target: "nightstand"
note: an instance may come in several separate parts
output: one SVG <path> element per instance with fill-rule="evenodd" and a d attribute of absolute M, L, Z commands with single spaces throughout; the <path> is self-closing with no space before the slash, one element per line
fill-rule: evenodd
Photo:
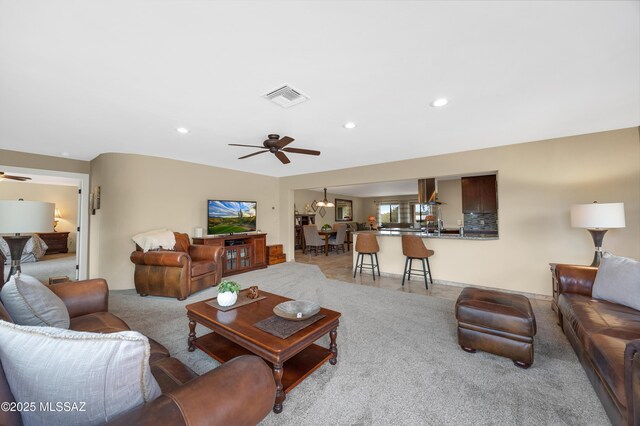
<path fill-rule="evenodd" d="M 68 253 L 68 238 L 69 232 L 53 232 L 51 233 L 37 233 L 38 236 L 46 243 L 48 247 L 45 254 L 62 253 Z"/>

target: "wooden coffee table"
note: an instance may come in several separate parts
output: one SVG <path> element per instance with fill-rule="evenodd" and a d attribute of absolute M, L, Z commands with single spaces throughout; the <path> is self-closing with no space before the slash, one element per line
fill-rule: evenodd
<path fill-rule="evenodd" d="M 280 303 L 292 300 L 275 294 L 260 291 L 260 295 L 267 298 L 259 301 L 224 312 L 209 305 L 204 301 L 186 305 L 189 322 L 189 351 L 200 349 L 216 360 L 222 363 L 241 355 L 252 354 L 259 356 L 272 366 L 277 391 L 273 411 L 280 414 L 287 393 L 328 360 L 334 366 L 337 361 L 337 347 L 336 342 L 340 313 L 322 307 L 320 313 L 326 316 L 284 340 L 257 328 L 254 324 L 274 315 L 273 308 Z M 331 336 L 329 350 L 313 343 L 327 333 Z M 201 324 L 214 332 L 196 338 L 196 324 Z"/>

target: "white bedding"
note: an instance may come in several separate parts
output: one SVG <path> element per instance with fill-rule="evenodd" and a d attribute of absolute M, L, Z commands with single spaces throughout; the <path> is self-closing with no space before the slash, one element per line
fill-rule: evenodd
<path fill-rule="evenodd" d="M 33 234 L 26 244 L 23 251 L 21 259 L 21 263 L 31 262 L 35 262 L 41 259 L 44 255 L 48 247 L 44 241 L 37 235 Z M 9 246 L 4 238 L 0 238 L 0 250 L 6 258 L 5 264 L 9 264 L 11 260 Z"/>

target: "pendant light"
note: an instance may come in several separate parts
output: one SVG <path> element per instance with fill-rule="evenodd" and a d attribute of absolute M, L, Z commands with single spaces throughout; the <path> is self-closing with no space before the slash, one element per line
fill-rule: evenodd
<path fill-rule="evenodd" d="M 328 189 L 324 188 L 324 199 L 316 204 L 317 206 L 324 207 L 335 207 L 334 203 L 331 203 L 327 198 L 327 190 Z"/>

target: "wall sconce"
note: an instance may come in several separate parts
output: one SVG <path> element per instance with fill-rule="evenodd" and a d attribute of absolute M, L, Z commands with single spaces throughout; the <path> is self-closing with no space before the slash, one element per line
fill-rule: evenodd
<path fill-rule="evenodd" d="M 100 209 L 101 205 L 101 188 L 100 186 L 96 186 L 93 191 L 90 195 L 90 205 L 91 215 L 95 215 L 97 209 Z"/>

